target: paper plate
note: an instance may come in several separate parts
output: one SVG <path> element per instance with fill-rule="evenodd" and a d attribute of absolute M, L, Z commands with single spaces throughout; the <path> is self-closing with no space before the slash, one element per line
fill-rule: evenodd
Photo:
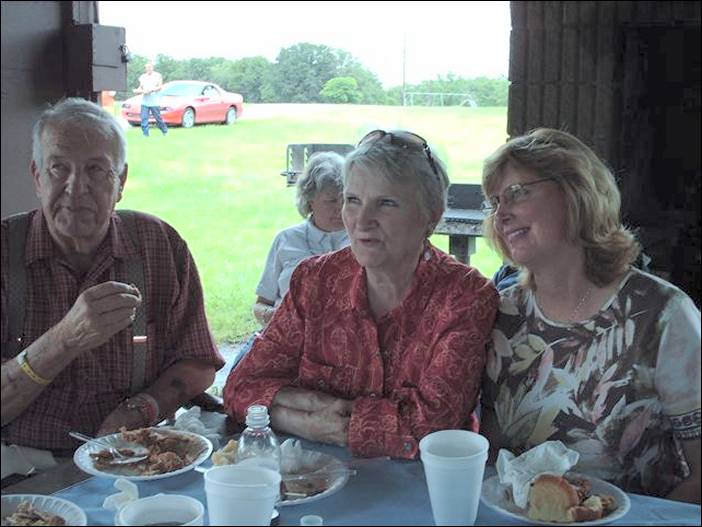
<path fill-rule="evenodd" d="M 507 488 L 500 483 L 499 478 L 496 474 L 484 481 L 482 487 L 481 500 L 486 506 L 511 518 L 537 525 L 557 525 L 557 523 L 534 520 L 528 517 L 525 511 L 515 505 Z M 608 515 L 598 520 L 569 523 L 565 525 L 587 526 L 604 525 L 620 519 L 630 510 L 630 499 L 621 489 L 601 479 L 573 472 L 567 474 L 586 479 L 592 483 L 592 494 L 613 496 L 618 508 Z"/>
<path fill-rule="evenodd" d="M 133 481 L 144 481 L 161 479 L 178 475 L 193 469 L 208 459 L 213 449 L 211 441 L 205 437 L 194 433 L 178 430 L 172 430 L 161 428 L 155 428 L 159 433 L 187 437 L 193 439 L 193 455 L 197 453 L 197 456 L 192 463 L 174 471 L 152 475 L 136 475 L 133 468 L 128 465 L 114 466 L 107 469 L 99 469 L 95 468 L 93 460 L 90 456 L 91 453 L 96 453 L 104 449 L 96 445 L 86 443 L 76 450 L 73 458 L 76 465 L 82 470 L 92 475 L 113 478 L 122 478 Z M 109 435 L 99 439 L 118 449 L 126 445 L 121 433 Z"/>
<path fill-rule="evenodd" d="M 13 514 L 21 502 L 28 502 L 35 509 L 62 517 L 65 521 L 66 525 L 79 526 L 87 526 L 87 518 L 85 513 L 81 508 L 69 501 L 58 497 L 41 495 L 27 494 L 10 494 L 1 496 L 1 516 L 4 524 L 5 518 Z"/>

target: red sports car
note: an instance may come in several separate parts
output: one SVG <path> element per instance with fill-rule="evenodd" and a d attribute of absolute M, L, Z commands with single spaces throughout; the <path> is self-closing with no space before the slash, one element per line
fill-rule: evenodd
<path fill-rule="evenodd" d="M 227 124 L 233 124 L 243 113 L 243 95 L 226 91 L 216 84 L 202 81 L 171 81 L 164 84 L 161 90 L 160 110 L 163 121 L 169 125 L 181 125 L 186 128 L 192 127 L 196 124 L 217 122 Z M 142 96 L 138 95 L 126 100 L 121 107 L 122 117 L 134 126 L 139 126 L 141 122 L 140 114 Z M 150 122 L 155 122 L 151 115 Z"/>

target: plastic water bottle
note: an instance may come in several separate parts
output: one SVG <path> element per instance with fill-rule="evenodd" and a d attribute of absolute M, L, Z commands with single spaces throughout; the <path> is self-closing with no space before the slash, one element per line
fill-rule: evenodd
<path fill-rule="evenodd" d="M 237 453 L 237 463 L 251 463 L 280 471 L 280 446 L 274 433 L 269 426 L 270 421 L 267 407 L 260 405 L 252 405 L 247 410 L 246 423 L 247 427 L 242 433 L 239 439 Z"/>

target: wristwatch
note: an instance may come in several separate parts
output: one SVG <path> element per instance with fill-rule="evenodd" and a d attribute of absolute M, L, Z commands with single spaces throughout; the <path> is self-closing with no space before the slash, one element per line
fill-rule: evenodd
<path fill-rule="evenodd" d="M 123 403 L 124 407 L 129 410 L 138 410 L 147 426 L 152 426 L 151 410 L 147 401 L 140 397 L 133 397 L 126 399 Z"/>

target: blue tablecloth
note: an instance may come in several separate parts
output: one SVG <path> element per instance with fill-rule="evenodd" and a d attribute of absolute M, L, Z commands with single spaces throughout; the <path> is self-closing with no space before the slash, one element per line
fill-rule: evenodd
<path fill-rule="evenodd" d="M 298 525 L 301 517 L 310 513 L 322 516 L 326 525 L 433 525 L 430 502 L 421 461 L 407 461 L 385 460 L 359 468 L 358 473 L 338 492 L 318 501 L 300 505 L 279 507 L 281 525 Z M 700 525 L 701 519 L 700 506 L 643 496 L 630 494 L 631 506 L 629 513 L 613 525 Z M 113 486 L 114 480 L 106 478 L 92 478 L 55 494 L 77 504 L 86 511 L 89 525 L 113 525 L 114 513 L 101 508 L 105 496 L 118 492 Z M 190 495 L 206 504 L 202 472 L 191 471 L 178 476 L 147 482 L 137 482 L 141 497 L 162 493 Z M 481 503 L 475 525 L 525 525 L 490 509 Z M 343 460 L 351 459 L 345 449 L 306 442 L 305 447 L 334 455 Z"/>

